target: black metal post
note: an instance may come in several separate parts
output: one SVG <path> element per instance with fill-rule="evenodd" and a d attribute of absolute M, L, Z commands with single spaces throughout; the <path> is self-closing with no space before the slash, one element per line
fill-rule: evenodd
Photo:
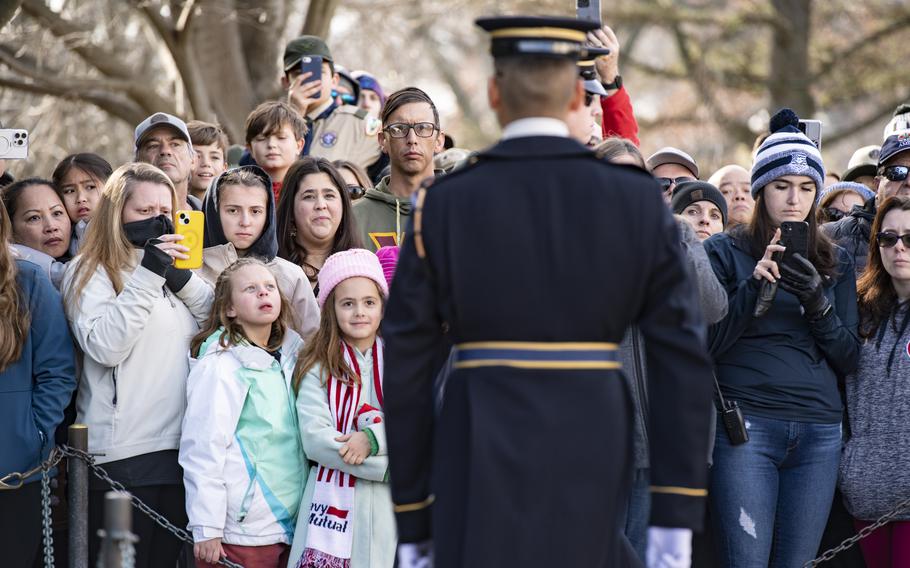
<path fill-rule="evenodd" d="M 88 465 L 82 460 L 71 456 L 67 461 L 68 484 L 69 542 L 69 568 L 88 568 L 88 471 Z M 68 445 L 76 450 L 88 451 L 88 433 L 87 426 L 83 424 L 74 424 L 68 427 Z"/>

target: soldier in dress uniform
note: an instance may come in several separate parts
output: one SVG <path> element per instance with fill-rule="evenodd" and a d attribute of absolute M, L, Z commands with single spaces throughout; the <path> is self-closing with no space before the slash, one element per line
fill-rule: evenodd
<path fill-rule="evenodd" d="M 595 568 L 638 565 L 623 543 L 618 519 L 631 483 L 632 404 L 615 352 L 625 330 L 636 322 L 645 336 L 649 374 L 652 507 L 649 553 L 654 560 L 687 567 L 692 529 L 700 529 L 706 498 L 708 425 L 711 414 L 711 374 L 694 287 L 687 277 L 676 227 L 653 178 L 635 168 L 608 164 L 569 137 L 565 117 L 585 101 L 576 63 L 592 23 L 561 18 L 508 17 L 477 20 L 491 34 L 495 73 L 488 86 L 489 100 L 503 129 L 502 141 L 417 194 L 411 230 L 405 239 L 382 329 L 387 343 L 385 398 L 391 486 L 398 527 L 400 565 L 416 565 L 432 549 L 436 568 L 505 566 Z M 434 419 L 433 384 L 439 350 L 448 337 L 457 346 L 440 416 Z"/>
<path fill-rule="evenodd" d="M 379 171 L 387 162 L 382 157 L 377 135 L 381 128 L 380 121 L 355 105 L 338 105 L 332 93 L 339 80 L 332 55 L 326 43 L 318 36 L 301 36 L 287 43 L 283 58 L 285 75 L 282 79 L 282 85 L 288 92 L 288 102 L 297 108 L 305 118 L 309 127 L 302 154 L 325 158 L 331 161 L 341 159 L 348 160 L 369 171 L 371 178 L 375 178 Z M 302 75 L 300 68 L 301 59 L 306 56 L 320 56 L 324 62 L 321 77 L 307 77 Z"/>

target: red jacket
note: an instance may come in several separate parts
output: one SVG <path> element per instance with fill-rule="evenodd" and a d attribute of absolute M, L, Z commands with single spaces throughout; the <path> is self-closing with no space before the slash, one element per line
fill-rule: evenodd
<path fill-rule="evenodd" d="M 622 87 L 610 97 L 601 97 L 601 102 L 603 114 L 602 121 L 603 137 L 617 136 L 630 139 L 637 147 L 640 143 L 637 136 L 638 126 L 634 116 L 631 101 L 626 89 Z"/>

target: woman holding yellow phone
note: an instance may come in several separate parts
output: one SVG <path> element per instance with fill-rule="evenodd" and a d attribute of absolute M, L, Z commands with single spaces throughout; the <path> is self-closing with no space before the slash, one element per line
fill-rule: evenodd
<path fill-rule="evenodd" d="M 187 522 L 182 474 L 177 458 L 184 407 L 190 341 L 210 312 L 213 296 L 212 288 L 189 270 L 174 267 L 174 260 L 190 260 L 184 236 L 176 234 L 173 222 L 177 196 L 171 181 L 162 171 L 148 164 L 132 163 L 118 168 L 106 182 L 79 255 L 68 266 L 62 286 L 67 317 L 75 338 L 85 355 L 76 399 L 77 421 L 89 425 L 89 449 L 112 477 L 125 485 L 127 489 L 180 527 Z M 150 522 L 137 522 L 132 530 L 140 537 L 136 545 L 136 564 L 147 566 L 174 566 L 181 547 L 179 540 Z M 108 487 L 91 484 L 89 498 L 89 531 L 94 535 L 101 524 L 103 496 Z M 95 565 L 98 554 L 98 539 L 90 539 L 90 562 Z"/>

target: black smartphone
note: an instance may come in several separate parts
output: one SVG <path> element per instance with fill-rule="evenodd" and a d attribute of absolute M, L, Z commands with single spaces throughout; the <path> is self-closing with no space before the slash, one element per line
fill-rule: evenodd
<path fill-rule="evenodd" d="M 302 56 L 300 63 L 300 70 L 302 74 L 311 73 L 310 77 L 304 81 L 309 82 L 322 79 L 322 68 L 323 58 L 320 56 Z M 321 91 L 318 91 L 309 97 L 313 99 L 319 99 L 321 95 Z"/>
<path fill-rule="evenodd" d="M 793 255 L 798 253 L 804 258 L 808 259 L 808 231 L 809 227 L 807 222 L 796 222 L 786 221 L 781 223 L 781 240 L 786 249 L 783 254 L 782 262 L 786 264 L 791 263 Z"/>

